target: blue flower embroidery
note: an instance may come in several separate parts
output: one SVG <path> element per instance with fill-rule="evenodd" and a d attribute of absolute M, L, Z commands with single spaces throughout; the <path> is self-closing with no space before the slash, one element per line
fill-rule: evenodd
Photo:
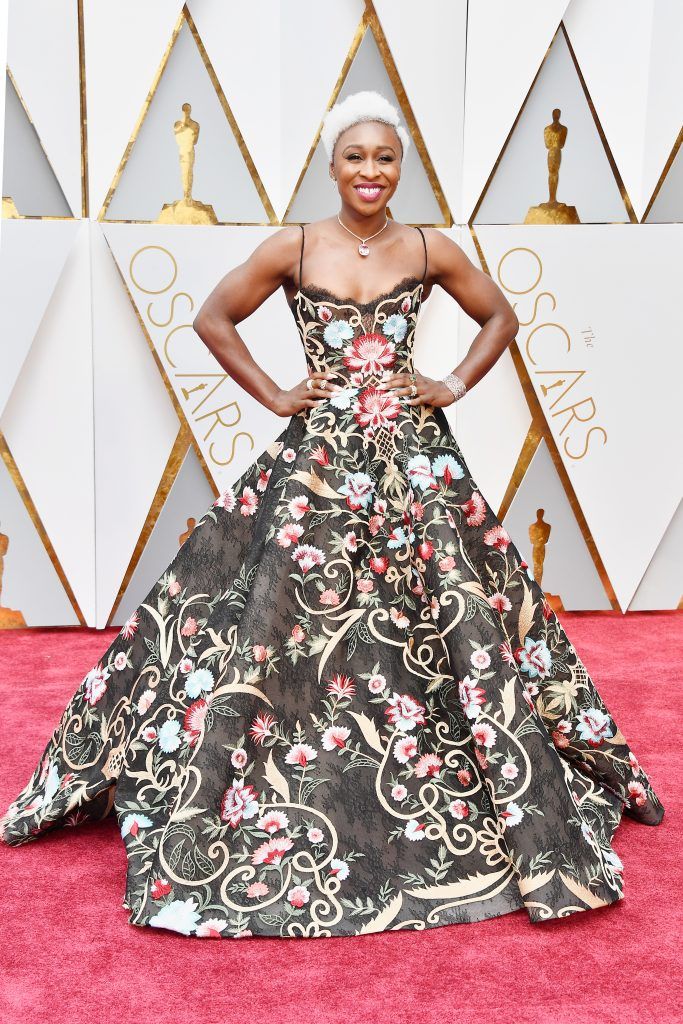
<path fill-rule="evenodd" d="M 383 326 L 383 333 L 388 336 L 393 338 L 397 343 L 402 341 L 406 334 L 408 326 L 406 319 L 402 314 L 393 314 L 387 318 Z"/>
<path fill-rule="evenodd" d="M 341 348 L 345 341 L 353 337 L 354 332 L 348 321 L 340 319 L 330 322 L 325 328 L 323 335 L 325 342 L 331 347 L 335 349 Z"/>
<path fill-rule="evenodd" d="M 444 454 L 436 457 L 433 461 L 432 466 L 435 476 L 440 477 L 445 475 L 448 469 L 451 479 L 462 479 L 464 475 L 463 467 L 460 464 L 454 457 L 448 454 Z"/>

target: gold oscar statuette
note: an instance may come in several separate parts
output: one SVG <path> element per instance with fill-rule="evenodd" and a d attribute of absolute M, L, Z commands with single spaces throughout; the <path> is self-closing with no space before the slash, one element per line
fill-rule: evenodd
<path fill-rule="evenodd" d="M 194 529 L 196 525 L 196 519 L 193 517 L 187 519 L 187 529 L 182 533 L 180 535 L 178 539 L 179 546 L 181 546 L 188 540 Z"/>
<path fill-rule="evenodd" d="M 26 623 L 21 612 L 3 607 L 0 602 L 0 629 L 17 628 L 21 628 L 26 627 Z M 4 559 L 8 549 L 9 543 L 9 537 L 5 534 L 0 532 L 0 596 L 2 589 L 2 580 L 4 568 Z"/>
<path fill-rule="evenodd" d="M 199 124 L 190 117 L 191 109 L 190 103 L 184 103 L 182 107 L 183 117 L 174 123 L 175 140 L 178 147 L 183 195 L 182 199 L 164 205 L 156 223 L 165 224 L 217 224 L 218 220 L 212 206 L 192 198 L 192 188 L 196 146 L 199 134 Z"/>
<path fill-rule="evenodd" d="M 552 528 L 550 524 L 544 521 L 544 509 L 538 508 L 536 521 L 529 526 L 528 534 L 532 547 L 534 580 L 542 587 L 542 580 L 546 548 Z M 560 596 L 546 593 L 546 599 L 557 615 L 564 610 Z"/>
<path fill-rule="evenodd" d="M 557 201 L 557 193 L 562 149 L 565 144 L 568 130 L 566 126 L 561 124 L 559 119 L 561 112 L 558 107 L 552 110 L 552 123 L 544 128 L 544 141 L 548 154 L 548 178 L 549 200 L 536 206 L 530 207 L 524 220 L 524 224 L 576 224 L 580 223 L 576 208 Z"/>

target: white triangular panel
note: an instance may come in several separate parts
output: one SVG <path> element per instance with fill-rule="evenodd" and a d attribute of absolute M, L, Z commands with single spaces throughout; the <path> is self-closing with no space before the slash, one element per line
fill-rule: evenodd
<path fill-rule="evenodd" d="M 281 157 L 283 136 L 293 129 L 291 124 L 282 125 L 282 117 L 294 121 L 299 115 L 297 108 L 287 110 L 281 100 L 281 59 L 291 60 L 291 52 L 281 54 L 282 6 L 280 0 L 263 0 L 257 18 L 249 5 L 227 4 L 222 0 L 195 0 L 187 5 L 207 53 L 271 203 L 276 210 L 284 210 L 288 197 L 281 193 Z M 285 17 L 296 17 L 292 9 L 284 11 Z M 254 53 L 258 53 L 258 63 L 254 61 Z"/>
<path fill-rule="evenodd" d="M 462 208 L 468 221 L 556 31 L 567 5 L 567 0 L 549 0 L 540 5 L 536 0 L 519 0 L 514 4 L 501 0 L 488 0 L 488 3 L 468 3 L 463 186 Z"/>
<path fill-rule="evenodd" d="M 156 363 L 100 226 L 93 223 L 92 231 L 93 339 L 96 489 L 97 589 L 98 626 L 104 626 L 147 516 L 179 429 L 179 421 Z"/>
<path fill-rule="evenodd" d="M 15 624 L 29 626 L 78 625 L 78 619 L 56 571 L 4 462 L 0 458 L 0 532 L 7 540 L 0 537 L 3 551 L 0 602 L 0 623 L 21 619 Z M 16 613 L 11 616 L 7 610 Z"/>
<path fill-rule="evenodd" d="M 533 545 L 528 529 L 537 522 L 537 509 L 543 509 L 542 521 L 551 527 L 546 547 L 541 580 L 544 591 L 560 597 L 566 610 L 609 610 L 611 606 L 547 448 L 545 441 L 541 441 L 504 519 L 504 525 L 533 572 Z"/>
<path fill-rule="evenodd" d="M 420 16 L 416 18 L 414 0 L 375 0 L 375 8 L 422 137 L 455 222 L 462 223 L 466 219 L 462 206 L 462 176 L 467 8 L 467 0 L 423 0 L 420 6 Z M 424 74 L 427 66 L 431 73 Z"/>
<path fill-rule="evenodd" d="M 282 112 L 282 134 L 274 148 L 281 148 L 282 194 L 289 202 L 328 105 L 364 11 L 363 0 L 347 0 L 342 4 L 322 4 L 317 0 L 297 0 L 296 4 L 287 6 L 281 22 L 281 83 L 280 104 Z M 334 195 L 331 185 L 325 177 L 320 186 L 329 212 Z M 278 217 L 283 217 L 286 206 L 281 204 L 277 209 Z"/>
<path fill-rule="evenodd" d="M 80 222 L 72 249 L 0 421 L 0 426 L 83 614 L 90 625 L 94 619 L 94 479 L 89 222 Z"/>
<path fill-rule="evenodd" d="M 142 4 L 135 0 L 83 0 L 87 69 L 86 80 L 88 119 L 88 166 L 91 216 L 97 216 L 118 167 L 171 37 L 182 8 L 182 0 L 146 0 Z"/>
<path fill-rule="evenodd" d="M 644 219 L 645 223 L 658 223 L 683 222 L 683 146 L 679 146 L 670 166 L 659 188 L 649 211 Z"/>
<path fill-rule="evenodd" d="M 18 87 L 12 79 L 8 70 L 5 77 L 5 116 L 4 127 L 5 145 L 3 155 L 3 198 L 11 199 L 17 214 L 21 217 L 48 217 L 71 218 L 73 214 L 63 190 L 42 144 L 30 115 L 21 99 Z"/>
<path fill-rule="evenodd" d="M 5 408 L 58 280 L 78 230 L 78 224 L 74 221 L 9 220 L 4 221 L 2 246 L 0 250 L 0 359 L 2 370 L 0 377 L 0 416 Z"/>
<path fill-rule="evenodd" d="M 674 515 L 635 593 L 628 610 L 633 611 L 668 609 L 677 609 L 683 599 L 683 502 Z"/>
<path fill-rule="evenodd" d="M 683 373 L 683 344 L 678 307 L 678 282 L 683 246 L 683 225 L 553 226 L 476 229 L 490 271 L 515 308 L 520 321 L 519 348 L 571 482 L 621 607 L 626 609 L 670 521 L 683 490 L 683 463 L 662 440 L 680 436 L 679 383 Z M 637 495 L 646 495 L 653 486 L 657 496 L 647 503 L 647 515 Z"/>
<path fill-rule="evenodd" d="M 15 0 L 9 5 L 8 64 L 12 71 L 49 160 L 74 215 L 79 217 L 81 210 L 81 149 L 80 88 L 77 4 L 42 0 Z"/>
<path fill-rule="evenodd" d="M 679 58 L 683 45 L 683 5 L 677 0 L 603 0 L 599 4 L 586 0 L 575 0 L 568 9 L 565 24 L 597 113 L 637 216 L 641 220 L 683 122 L 683 66 Z"/>
<path fill-rule="evenodd" d="M 567 132 L 561 152 L 556 200 L 575 209 L 580 223 L 601 222 L 628 222 L 628 213 L 616 180 L 563 32 L 559 31 L 556 35 L 522 112 L 502 155 L 474 219 L 474 223 L 523 223 L 530 208 L 548 202 L 550 195 L 548 153 L 545 142 L 545 131 L 553 122 L 553 109 L 560 109 L 559 123 Z"/>
<path fill-rule="evenodd" d="M 239 227 L 206 229 L 192 226 L 110 225 L 103 229 L 142 320 L 219 491 L 234 481 L 284 427 L 287 421 L 271 412 L 239 386 L 219 364 L 192 328 L 192 322 L 204 300 L 222 276 L 244 261 L 258 244 L 279 228 Z M 294 320 L 283 293 L 280 289 L 237 327 L 257 363 L 282 387 L 290 388 L 306 376 L 305 357 Z"/>
<path fill-rule="evenodd" d="M 507 349 L 482 380 L 456 405 L 456 437 L 481 492 L 495 510 L 499 508 L 531 424 L 531 413 L 509 350 Z M 463 359 L 480 330 L 480 325 L 459 308 L 459 321 L 457 363 Z M 469 230 L 463 230 L 458 241 L 471 262 L 481 269 L 478 255 Z M 452 359 L 451 372 L 456 364 Z"/>
<path fill-rule="evenodd" d="M 415 224 L 440 223 L 443 218 L 425 165 L 414 143 L 402 159 L 400 182 L 389 203 L 392 214 L 400 221 Z M 367 89 L 378 90 L 399 110 L 400 106 L 372 30 L 368 27 L 346 76 L 337 100 L 342 101 L 350 94 Z M 323 143 L 320 139 L 299 187 L 288 216 L 289 221 L 302 222 L 315 220 L 328 214 L 330 209 L 329 187 L 339 188 L 331 180 L 328 173 L 328 158 Z"/>
<path fill-rule="evenodd" d="M 184 198 L 180 156 L 173 125 L 182 119 L 184 104 L 190 103 L 189 116 L 200 126 L 194 152 L 192 198 L 212 208 L 219 222 L 262 223 L 267 220 L 264 207 L 188 23 L 184 20 L 146 114 L 135 139 L 106 212 L 106 220 L 156 221 L 165 205 Z"/>
<path fill-rule="evenodd" d="M 194 451 L 190 449 L 185 457 L 129 583 L 118 605 L 113 621 L 114 625 L 121 625 L 141 603 L 175 557 L 180 547 L 180 539 L 192 525 L 191 520 L 199 521 L 215 499 Z"/>

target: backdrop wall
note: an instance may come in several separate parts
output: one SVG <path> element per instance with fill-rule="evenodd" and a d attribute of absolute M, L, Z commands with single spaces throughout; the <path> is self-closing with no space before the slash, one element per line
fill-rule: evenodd
<path fill-rule="evenodd" d="M 475 478 L 530 563 L 542 556 L 542 583 L 556 609 L 672 609 L 681 606 L 683 533 L 680 392 L 683 346 L 679 280 L 683 242 L 683 64 L 683 9 L 677 0 L 516 0 L 423 0 L 419 12 L 410 0 L 260 0 L 244 6 L 215 0 L 10 0 L 4 109 L 3 212 L 0 240 L 0 627 L 123 623 L 216 495 L 239 476 L 285 425 L 232 382 L 191 329 L 194 314 L 219 278 L 283 225 L 327 217 L 338 209 L 319 135 L 323 114 L 336 100 L 362 88 L 378 88 L 399 106 L 413 140 L 389 214 L 404 223 L 435 226 L 449 235 L 502 287 L 521 320 L 517 341 L 476 388 L 447 414 Z M 282 386 L 290 387 L 305 374 L 305 358 L 284 295 L 279 291 L 238 328 L 257 359 Z M 437 286 L 423 308 L 415 361 L 423 373 L 443 375 L 457 364 L 480 328 Z M 194 148 L 173 130 L 185 105 L 200 131 Z M 192 201 L 184 204 L 181 160 L 193 158 Z M 548 167 L 560 164 L 554 197 Z"/>

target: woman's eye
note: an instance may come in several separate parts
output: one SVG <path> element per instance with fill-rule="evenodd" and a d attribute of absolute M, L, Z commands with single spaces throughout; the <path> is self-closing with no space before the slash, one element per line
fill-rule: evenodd
<path fill-rule="evenodd" d="M 386 161 L 392 162 L 394 158 L 389 155 L 384 155 L 378 159 Z M 360 158 L 360 154 L 352 154 L 348 156 L 348 159 L 353 160 L 357 158 Z"/>

